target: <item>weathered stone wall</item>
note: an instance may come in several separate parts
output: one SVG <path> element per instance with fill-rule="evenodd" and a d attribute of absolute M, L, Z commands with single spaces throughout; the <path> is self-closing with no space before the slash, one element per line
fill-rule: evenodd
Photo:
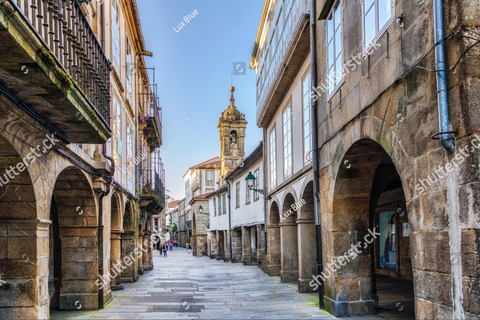
<path fill-rule="evenodd" d="M 406 202 L 406 215 L 411 228 L 410 243 L 415 293 L 416 317 L 420 319 L 445 318 L 464 318 L 478 319 L 480 304 L 478 290 L 474 284 L 479 282 L 478 248 L 480 223 L 478 194 L 480 173 L 477 169 L 480 157 L 474 134 L 479 132 L 480 117 L 478 113 L 479 62 L 478 47 L 463 57 L 454 72 L 447 72 L 449 112 L 452 131 L 456 132 L 456 151 L 448 155 L 437 140 L 432 140 L 431 136 L 439 131 L 435 73 L 417 68 L 401 79 L 395 80 L 404 73 L 403 61 L 410 68 L 434 45 L 433 11 L 431 2 L 395 1 L 395 15 L 403 13 L 403 29 L 394 21 L 377 41 L 381 46 L 361 60 L 356 69 L 345 75 L 345 82 L 330 100 L 323 94 L 319 100 L 318 114 L 321 210 L 324 263 L 339 257 L 354 243 L 363 238 L 369 228 L 370 196 L 377 167 L 388 154 L 400 177 Z M 370 252 L 364 252 L 355 260 L 327 279 L 325 286 L 325 301 L 328 310 L 339 317 L 373 313 L 375 306 L 371 285 Z M 362 18 L 358 1 L 343 3 L 343 39 L 345 60 L 362 52 Z M 480 14 L 478 1 L 448 1 L 444 1 L 446 34 L 462 26 L 478 29 Z M 325 20 L 317 22 L 318 82 L 323 83 L 327 76 L 326 57 Z M 446 41 L 447 68 L 451 68 L 471 42 L 465 38 L 457 38 Z M 434 70 L 434 52 L 431 52 L 421 64 Z M 319 13 L 325 1 L 319 1 Z M 401 38 L 404 42 L 402 54 Z"/>

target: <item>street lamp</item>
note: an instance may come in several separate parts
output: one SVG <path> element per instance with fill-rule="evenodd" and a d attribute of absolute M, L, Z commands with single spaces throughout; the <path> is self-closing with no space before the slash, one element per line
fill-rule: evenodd
<path fill-rule="evenodd" d="M 202 214 L 203 214 L 203 208 L 200 204 L 199 209 L 199 213 Z"/>
<path fill-rule="evenodd" d="M 250 171 L 246 178 L 247 185 L 249 189 L 259 193 L 264 194 L 264 190 L 262 189 L 254 189 L 255 183 L 256 178 Z"/>

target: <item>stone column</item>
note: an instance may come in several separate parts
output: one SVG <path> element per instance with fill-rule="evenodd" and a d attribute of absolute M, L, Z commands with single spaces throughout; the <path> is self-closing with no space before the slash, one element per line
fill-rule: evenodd
<path fill-rule="evenodd" d="M 298 247 L 297 230 L 297 226 L 295 222 L 285 222 L 280 223 L 281 245 L 281 281 L 285 283 L 292 282 L 297 282 L 298 278 Z"/>
<path fill-rule="evenodd" d="M 143 234 L 140 232 L 139 231 L 138 242 L 138 260 L 138 274 L 143 276 L 144 272 L 143 264 L 145 253 L 141 250 L 142 246 Z"/>
<path fill-rule="evenodd" d="M 224 254 L 225 252 L 224 256 L 225 262 L 231 261 L 232 260 L 230 248 L 230 236 L 232 232 L 231 230 L 226 230 L 228 231 L 224 231 L 224 250 L 225 248 Z"/>
<path fill-rule="evenodd" d="M 242 260 L 242 241 L 241 230 L 239 229 L 235 229 L 231 231 L 232 233 L 232 262 L 241 262 Z"/>
<path fill-rule="evenodd" d="M 49 319 L 49 261 L 49 230 L 50 220 L 36 220 L 0 220 L 0 269 L 2 285 L 0 289 L 0 319 Z"/>
<path fill-rule="evenodd" d="M 110 269 L 112 269 L 114 265 L 118 266 L 122 265 L 121 260 L 121 240 L 122 234 L 121 230 L 111 230 L 111 240 L 110 263 Z M 117 272 L 117 276 L 112 279 L 111 278 L 110 289 L 114 291 L 117 290 L 121 290 L 124 288 L 121 284 L 121 274 Z"/>
<path fill-rule="evenodd" d="M 242 226 L 241 230 L 242 242 L 242 261 L 245 265 L 249 265 L 252 264 L 252 259 L 251 238 L 251 228 L 249 227 Z"/>
<path fill-rule="evenodd" d="M 280 276 L 281 266 L 281 245 L 280 228 L 277 224 L 277 226 L 267 226 L 267 239 L 268 243 L 267 254 L 268 265 L 267 270 L 268 275 L 273 276 Z"/>
<path fill-rule="evenodd" d="M 144 249 L 142 259 L 143 257 L 142 267 L 143 265 L 143 272 L 151 270 L 149 263 L 150 257 L 150 252 L 149 248 L 150 246 L 149 241 L 149 237 L 147 233 L 144 233 L 142 236 L 141 248 Z"/>
<path fill-rule="evenodd" d="M 134 252 L 135 248 L 135 235 L 134 231 L 126 231 L 122 234 L 121 245 L 121 249 L 122 261 L 127 261 L 124 259 L 132 259 L 126 256 L 132 256 L 137 259 Z M 133 282 L 137 280 L 135 269 L 135 262 L 131 263 L 126 263 L 125 266 L 126 267 L 122 272 L 121 277 L 121 281 L 124 283 Z"/>
<path fill-rule="evenodd" d="M 308 284 L 313 279 L 312 276 L 317 276 L 316 249 L 316 238 L 315 219 L 298 219 L 296 220 L 298 227 L 298 235 L 299 269 L 298 290 L 300 293 L 313 292 L 313 287 Z"/>

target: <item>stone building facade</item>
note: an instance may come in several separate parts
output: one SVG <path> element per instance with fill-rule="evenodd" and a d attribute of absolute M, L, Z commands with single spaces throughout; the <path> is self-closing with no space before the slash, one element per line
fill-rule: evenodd
<path fill-rule="evenodd" d="M 311 267 L 312 282 L 302 286 L 319 289 L 326 310 L 339 317 L 375 314 L 386 303 L 381 293 L 385 279 L 392 285 L 403 283 L 409 286 L 412 314 L 418 319 L 480 319 L 480 297 L 477 286 L 479 275 L 479 202 L 475 192 L 479 187 L 478 167 L 480 146 L 478 105 L 478 36 L 479 4 L 474 1 L 354 1 L 330 0 L 304 1 L 270 1 L 266 0 L 251 65 L 257 72 L 257 125 L 266 128 L 276 109 L 281 108 L 289 96 L 288 89 L 313 61 L 315 65 L 310 89 L 305 90 L 310 99 L 314 154 L 318 150 L 318 168 L 314 167 L 308 179 L 319 184 L 315 198 L 313 184 L 303 184 L 301 197 L 306 201 L 297 212 L 301 216 L 304 209 L 310 212 L 309 220 L 318 217 L 317 235 L 311 225 L 302 232 L 297 228 L 298 243 L 284 248 L 282 227 L 277 218 L 295 199 L 296 189 L 287 187 L 280 198 L 273 198 L 268 208 L 268 252 L 271 273 L 281 272 L 283 278 L 297 278 L 296 272 L 285 272 L 290 263 L 283 260 L 304 247 L 300 241 L 307 239 L 320 245 L 320 275 Z M 298 216 L 289 221 L 288 227 L 300 226 Z M 269 132 L 264 132 L 265 145 L 271 143 Z M 278 146 L 286 147 L 282 140 Z"/>
<path fill-rule="evenodd" d="M 146 118 L 144 128 L 137 126 L 139 113 L 147 108 L 140 99 L 140 92 L 157 99 L 143 84 L 150 83 L 142 54 L 146 53 L 134 0 L 93 2 L 80 4 L 72 0 L 61 7 L 44 2 L 35 7 L 31 1 L 8 0 L 0 2 L 0 35 L 3 51 L 0 67 L 0 271 L 2 282 L 0 300 L 0 319 L 48 319 L 51 307 L 66 310 L 84 310 L 102 308 L 111 300 L 113 290 L 122 288 L 121 282 L 137 281 L 139 272 L 153 268 L 151 257 L 151 214 L 162 207 L 163 182 L 159 178 L 135 188 L 137 173 L 133 164 L 140 163 L 144 170 L 154 170 L 161 141 L 161 123 L 156 109 Z M 75 27 L 70 37 L 61 31 L 60 18 Z"/>
<path fill-rule="evenodd" d="M 265 173 L 264 177 L 268 211 L 267 220 L 268 275 L 281 276 L 281 282 L 297 282 L 299 292 L 310 292 L 315 289 L 309 284 L 313 276 L 317 276 L 313 185 L 312 154 L 312 122 L 310 98 L 311 76 L 309 44 L 308 5 L 311 1 L 265 1 L 261 22 L 258 30 L 250 67 L 257 70 L 257 124 L 264 132 Z"/>

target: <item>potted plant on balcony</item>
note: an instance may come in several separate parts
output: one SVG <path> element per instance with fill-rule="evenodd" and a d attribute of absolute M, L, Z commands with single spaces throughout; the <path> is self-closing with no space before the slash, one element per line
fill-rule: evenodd
<path fill-rule="evenodd" d="M 150 180 L 146 180 L 142 187 L 142 193 L 147 194 L 152 194 L 154 193 L 153 188 L 152 182 Z"/>
<path fill-rule="evenodd" d="M 138 115 L 139 119 L 139 127 L 140 129 L 144 129 L 146 127 L 147 123 L 146 124 L 148 117 L 149 119 L 149 115 L 144 113 L 143 111 L 140 111 Z"/>

